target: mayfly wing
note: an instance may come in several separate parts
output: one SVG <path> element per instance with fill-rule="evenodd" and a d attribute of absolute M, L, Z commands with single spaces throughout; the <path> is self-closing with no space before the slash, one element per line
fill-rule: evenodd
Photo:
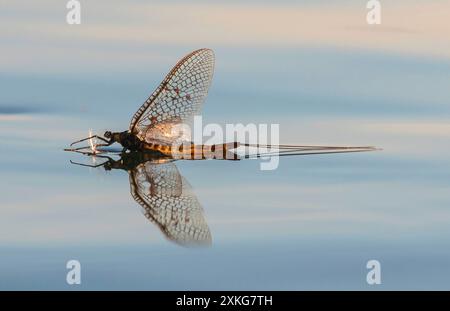
<path fill-rule="evenodd" d="M 212 50 L 208 49 L 199 49 L 189 54 L 180 60 L 173 68 L 157 88 L 144 103 L 135 114 L 132 119 L 129 128 L 130 132 L 134 134 L 141 139 L 150 142 L 170 143 L 176 140 L 184 141 L 187 137 L 183 137 L 183 132 L 175 133 L 173 129 L 175 125 L 185 123 L 189 124 L 192 120 L 193 116 L 200 113 L 202 104 L 206 98 L 213 74 L 214 70 L 214 54 Z"/>
<path fill-rule="evenodd" d="M 130 172 L 130 189 L 133 199 L 143 207 L 144 214 L 148 219 L 156 224 L 168 239 L 185 246 L 196 245 L 211 245 L 211 234 L 209 228 L 203 215 L 203 209 L 193 193 L 189 184 L 180 174 L 175 164 L 170 162 L 161 164 L 156 164 L 151 162 L 147 162 L 139 165 Z"/>

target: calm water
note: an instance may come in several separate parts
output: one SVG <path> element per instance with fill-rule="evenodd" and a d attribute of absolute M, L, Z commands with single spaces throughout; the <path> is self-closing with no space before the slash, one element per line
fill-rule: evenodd
<path fill-rule="evenodd" d="M 130 43 L 116 47 L 123 55 L 113 54 L 95 64 L 82 53 L 73 55 L 74 63 L 56 58 L 46 63 L 43 51 L 37 50 L 35 67 L 19 70 L 4 65 L 0 75 L 0 137 L 2 148 L 0 155 L 0 289 L 176 289 L 181 290 L 214 289 L 450 289 L 450 143 L 450 91 L 450 63 L 447 59 L 386 52 L 305 46 L 260 49 L 256 47 L 213 44 L 217 60 L 215 77 L 204 110 L 204 122 L 237 123 L 260 122 L 280 124 L 281 142 L 307 144 L 374 145 L 385 149 L 379 152 L 282 158 L 277 171 L 259 171 L 259 161 L 176 161 L 175 166 L 193 188 L 193 192 L 203 208 L 203 215 L 212 236 L 211 247 L 186 248 L 166 239 L 163 233 L 143 215 L 142 208 L 131 198 L 128 172 L 118 170 L 106 171 L 69 164 L 69 159 L 91 164 L 90 158 L 61 151 L 72 141 L 86 136 L 89 129 L 102 134 L 105 130 L 125 130 L 133 114 L 179 57 L 198 46 L 158 46 Z M 371 259 L 379 260 L 382 268 L 382 285 L 374 287 L 366 284 L 366 262 Z M 82 284 L 74 287 L 66 284 L 66 261 L 78 259 L 82 266 Z M 132 47 L 143 53 L 158 50 L 166 56 L 139 66 L 130 51 Z M 113 47 L 88 41 L 90 47 L 103 53 Z M 20 40 L 5 39 L 9 45 L 20 46 Z M 68 43 L 66 47 L 83 50 Z"/>

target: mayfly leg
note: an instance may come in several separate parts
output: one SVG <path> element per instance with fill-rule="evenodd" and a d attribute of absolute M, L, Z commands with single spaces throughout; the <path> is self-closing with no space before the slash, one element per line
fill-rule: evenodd
<path fill-rule="evenodd" d="M 88 137 L 74 142 L 69 145 L 71 146 L 78 143 L 88 140 L 95 138 L 103 141 L 107 143 L 109 143 L 109 141 L 104 138 L 97 135 L 93 135 L 93 136 Z"/>
<path fill-rule="evenodd" d="M 70 163 L 76 165 L 84 166 L 94 168 L 100 167 L 104 165 L 107 161 L 104 163 L 102 163 L 94 165 L 85 164 L 77 162 L 75 162 L 71 160 L 70 159 Z"/>
<path fill-rule="evenodd" d="M 68 151 L 77 152 L 85 154 L 94 154 L 91 152 L 80 152 L 80 150 L 87 149 L 91 149 L 91 147 L 89 146 L 83 146 L 85 147 L 72 148 L 68 148 L 64 149 L 64 151 Z"/>
<path fill-rule="evenodd" d="M 99 147 L 104 147 L 109 146 L 114 142 L 108 142 L 105 144 L 98 144 L 94 145 L 94 148 L 97 149 Z"/>
<path fill-rule="evenodd" d="M 97 155 L 91 152 L 73 151 L 79 153 L 80 153 L 84 155 L 93 156 L 97 156 L 95 157 L 107 159 L 108 160 L 104 162 L 99 164 L 93 164 L 93 165 L 76 162 L 70 160 L 70 163 L 73 164 L 77 165 L 90 167 L 95 168 L 100 167 L 104 165 L 109 161 L 113 161 L 113 159 L 111 157 L 107 156 Z"/>

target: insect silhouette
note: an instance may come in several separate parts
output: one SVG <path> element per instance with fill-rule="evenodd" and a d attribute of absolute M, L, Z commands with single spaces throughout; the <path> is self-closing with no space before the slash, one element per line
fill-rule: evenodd
<path fill-rule="evenodd" d="M 239 156 L 234 152 L 239 146 L 263 148 L 275 148 L 285 153 L 305 152 L 311 154 L 337 152 L 354 152 L 375 150 L 373 147 L 347 147 L 325 146 L 273 145 L 258 145 L 235 142 L 211 145 L 193 144 L 179 125 L 191 123 L 195 115 L 199 115 L 213 77 L 214 69 L 214 54 L 212 50 L 203 48 L 192 52 L 180 60 L 167 75 L 157 88 L 137 111 L 132 118 L 128 130 L 121 132 L 106 131 L 102 137 L 95 135 L 73 142 L 71 146 L 86 140 L 91 141 L 91 146 L 65 149 L 67 151 L 77 151 L 90 148 L 94 154 L 103 147 L 116 143 L 122 145 L 124 151 L 152 152 L 164 156 L 188 159 L 219 159 L 238 160 Z M 92 144 L 92 139 L 98 139 L 104 143 L 98 144 Z"/>
<path fill-rule="evenodd" d="M 175 164 L 170 157 L 162 157 L 154 153 L 136 152 L 122 152 L 119 159 L 115 160 L 109 156 L 97 155 L 107 161 L 96 165 L 83 164 L 70 161 L 74 164 L 91 167 L 102 167 L 106 170 L 125 170 L 129 173 L 130 193 L 134 200 L 142 207 L 145 217 L 157 226 L 168 240 L 183 246 L 209 246 L 212 242 L 210 230 L 203 215 L 203 210 L 189 183 L 179 172 Z"/>
<path fill-rule="evenodd" d="M 189 124 L 195 115 L 199 114 L 210 85 L 214 70 L 214 52 L 209 49 L 199 49 L 187 55 L 178 62 L 156 89 L 133 116 L 127 131 L 119 132 L 106 131 L 102 137 L 95 135 L 82 139 L 71 144 L 71 146 L 80 142 L 96 138 L 104 142 L 92 146 L 93 150 L 116 143 L 122 144 L 124 150 L 135 151 L 146 151 L 155 152 L 165 156 L 170 156 L 174 155 L 173 145 L 180 145 L 175 152 L 183 154 L 193 154 L 200 155 L 200 158 L 214 158 L 216 154 L 222 155 L 227 154 L 232 159 L 236 158 L 236 154 L 228 152 L 232 148 L 238 148 L 238 143 L 219 144 L 210 146 L 196 145 L 186 141 L 181 130 L 176 128 L 181 124 Z M 83 147 L 67 150 L 72 151 L 82 150 L 90 147 Z"/>

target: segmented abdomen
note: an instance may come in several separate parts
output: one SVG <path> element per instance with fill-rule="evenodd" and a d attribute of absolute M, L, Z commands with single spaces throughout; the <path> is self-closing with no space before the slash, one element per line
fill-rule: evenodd
<path fill-rule="evenodd" d="M 145 145 L 146 149 L 160 152 L 165 155 L 170 156 L 177 159 L 216 159 L 239 160 L 238 156 L 233 152 L 229 149 L 234 149 L 239 147 L 239 143 L 231 143 L 211 145 L 207 145 L 185 144 L 178 146 L 174 147 L 170 145 L 162 145 L 158 144 L 146 143 Z"/>

